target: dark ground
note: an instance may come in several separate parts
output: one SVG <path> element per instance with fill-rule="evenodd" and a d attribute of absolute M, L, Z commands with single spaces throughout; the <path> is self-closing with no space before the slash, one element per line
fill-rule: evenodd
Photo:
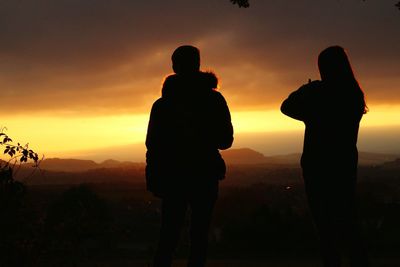
<path fill-rule="evenodd" d="M 27 192 L 7 214 L 2 213 L 0 232 L 2 238 L 0 244 L 1 261 L 0 266 L 70 267 L 77 266 L 141 266 L 146 267 L 153 254 L 157 240 L 160 221 L 160 201 L 145 191 L 144 183 L 119 183 L 114 181 L 110 183 L 87 184 L 82 186 L 73 185 L 32 185 L 27 187 Z M 260 183 L 241 185 L 223 182 L 214 215 L 210 233 L 209 267 L 256 267 L 260 266 L 283 267 L 321 266 L 318 251 L 318 242 L 309 213 L 304 193 L 303 185 L 298 169 L 272 169 L 240 167 L 235 167 L 234 174 L 244 180 L 264 181 Z M 360 174 L 358 195 L 360 223 L 369 252 L 373 267 L 400 267 L 400 171 L 395 168 L 383 169 L 378 167 L 362 168 Z M 188 222 L 187 222 L 176 254 L 178 259 L 185 259 L 188 251 Z M 2 264 L 7 256 L 14 264 Z M 184 266 L 184 261 L 177 260 L 175 267 Z"/>

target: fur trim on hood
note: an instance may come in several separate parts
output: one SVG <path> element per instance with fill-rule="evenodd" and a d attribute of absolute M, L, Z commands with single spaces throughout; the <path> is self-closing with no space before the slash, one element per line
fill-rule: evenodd
<path fill-rule="evenodd" d="M 162 89 L 162 97 L 171 97 L 184 94 L 186 95 L 191 93 L 195 94 L 212 90 L 216 90 L 218 86 L 218 79 L 213 72 L 198 72 L 191 75 L 179 75 L 177 74 L 169 75 L 164 81 Z"/>

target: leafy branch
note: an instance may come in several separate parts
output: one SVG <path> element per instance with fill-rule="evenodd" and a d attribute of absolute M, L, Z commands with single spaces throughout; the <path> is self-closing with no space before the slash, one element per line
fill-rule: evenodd
<path fill-rule="evenodd" d="M 237 4 L 241 9 L 241 7 L 248 8 L 250 6 L 249 1 L 250 0 L 230 0 L 233 4 Z"/>
<path fill-rule="evenodd" d="M 9 156 L 9 160 L 0 160 L 0 169 L 1 173 L 5 173 L 9 171 L 13 172 L 12 171 L 17 164 L 19 168 L 22 163 L 26 163 L 30 161 L 34 163 L 33 167 L 38 168 L 40 162 L 38 154 L 29 148 L 29 144 L 22 145 L 19 143 L 15 144 L 11 138 L 4 132 L 7 129 L 4 127 L 0 129 L 0 144 L 4 149 L 3 154 Z"/>

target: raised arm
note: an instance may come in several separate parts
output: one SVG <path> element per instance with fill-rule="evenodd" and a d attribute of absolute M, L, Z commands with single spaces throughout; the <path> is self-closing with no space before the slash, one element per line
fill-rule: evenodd
<path fill-rule="evenodd" d="M 320 81 L 315 81 L 310 83 L 309 83 L 302 86 L 297 90 L 291 93 L 286 100 L 284 100 L 281 106 L 281 112 L 286 115 L 294 119 L 304 121 L 310 116 L 310 112 L 312 111 L 312 107 L 313 103 L 312 99 L 314 92 L 319 85 Z"/>

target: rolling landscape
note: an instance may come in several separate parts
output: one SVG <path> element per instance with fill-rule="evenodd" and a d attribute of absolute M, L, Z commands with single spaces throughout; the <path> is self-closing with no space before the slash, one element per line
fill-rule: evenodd
<path fill-rule="evenodd" d="M 120 161 L 109 159 L 99 163 L 90 160 L 50 158 L 41 161 L 37 169 L 33 168 L 28 164 L 22 166 L 17 173 L 17 179 L 23 179 L 29 185 L 63 184 L 68 185 L 86 183 L 114 183 L 121 182 L 135 184 L 145 184 L 144 174 L 145 162 L 140 162 Z M 301 181 L 300 158 L 301 154 L 295 154 L 272 156 L 265 156 L 261 153 L 248 148 L 232 149 L 226 151 L 222 151 L 223 158 L 228 166 L 227 179 L 221 182 L 221 186 L 246 186 L 259 183 L 271 183 L 288 178 L 278 172 L 285 171 L 295 173 L 293 179 Z M 400 155 L 362 152 L 359 153 L 360 177 L 364 172 L 368 173 L 371 169 L 375 169 L 385 172 L 397 171 L 399 167 L 399 163 Z M 274 170 L 278 173 L 273 174 Z"/>
<path fill-rule="evenodd" d="M 32 167 L 22 166 L 18 174 L 21 178 L 25 175 L 26 191 L 23 213 L 25 217 L 14 234 L 13 240 L 24 240 L 29 246 L 20 246 L 20 260 L 32 261 L 41 266 L 126 266 L 145 266 L 149 263 L 156 244 L 159 223 L 160 201 L 145 190 L 144 163 L 124 162 L 109 160 L 98 163 L 89 160 L 57 159 L 44 159 L 34 174 L 26 178 Z M 222 152 L 228 166 L 227 177 L 222 181 L 210 235 L 210 266 L 262 266 L 267 263 L 276 266 L 319 266 L 317 243 L 306 201 L 299 163 L 299 154 L 268 157 L 254 150 L 243 148 Z M 358 200 L 360 204 L 359 211 L 363 228 L 374 263 L 378 266 L 396 266 L 400 261 L 396 252 L 400 247 L 400 232 L 397 225 L 400 221 L 400 161 L 397 155 L 366 153 L 360 152 Z M 188 234 L 186 225 L 177 253 L 177 267 L 186 262 L 178 259 L 186 257 L 188 248 Z M 61 258 L 58 253 L 64 253 Z"/>

